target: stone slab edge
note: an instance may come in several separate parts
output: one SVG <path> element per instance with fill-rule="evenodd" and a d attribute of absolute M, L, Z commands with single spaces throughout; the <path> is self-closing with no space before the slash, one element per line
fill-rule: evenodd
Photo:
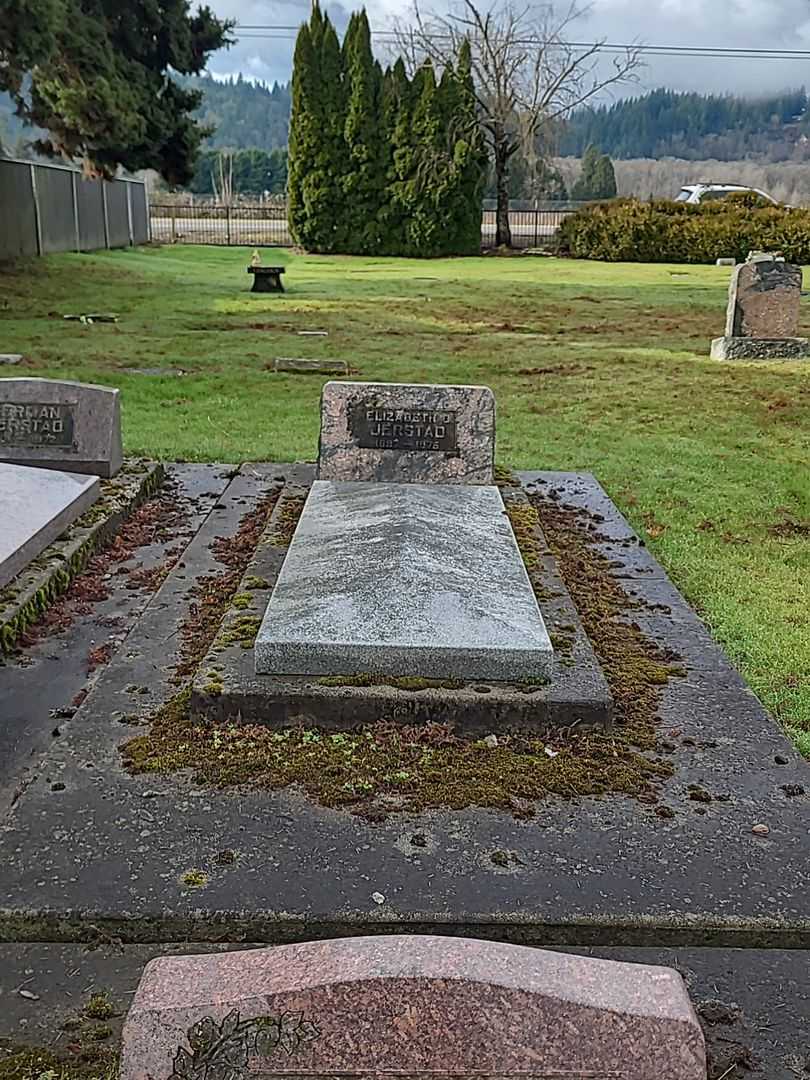
<path fill-rule="evenodd" d="M 68 529 L 68 540 L 56 540 L 30 564 L 13 582 L 0 592 L 0 655 L 10 652 L 26 627 L 40 617 L 54 600 L 65 591 L 93 554 L 113 538 L 134 509 L 160 488 L 165 478 L 164 465 L 154 462 L 125 462 L 123 469 L 115 478 L 101 481 L 102 491 L 100 499 Z"/>
<path fill-rule="evenodd" d="M 801 360 L 810 358 L 810 339 L 802 338 L 761 339 L 742 337 L 727 337 L 714 338 L 711 343 L 710 358 L 723 361 L 734 360 L 744 360 L 765 362 L 783 360 Z"/>
<path fill-rule="evenodd" d="M 342 731 L 378 721 L 383 714 L 402 723 L 446 722 L 464 733 L 480 735 L 512 728 L 539 732 L 572 726 L 602 728 L 612 724 L 613 704 L 609 688 L 540 529 L 535 530 L 540 563 L 536 575 L 542 588 L 541 611 L 549 632 L 558 639 L 551 682 L 548 686 L 471 681 L 455 689 L 436 687 L 408 690 L 385 684 L 371 686 L 325 685 L 316 677 L 255 675 L 251 646 L 285 557 L 290 537 L 280 538 L 278 530 L 290 501 L 304 501 L 315 470 L 308 466 L 296 465 L 276 506 L 267 528 L 247 568 L 237 593 L 244 606 L 229 609 L 213 646 L 199 668 L 193 684 L 190 706 L 193 717 L 210 721 L 228 721 L 239 715 L 243 723 L 258 723 L 277 728 L 300 723 Z M 506 504 L 527 500 L 517 488 L 502 491 Z M 566 628 L 562 649 L 559 641 L 561 628 Z M 345 672 L 347 677 L 363 673 Z"/>

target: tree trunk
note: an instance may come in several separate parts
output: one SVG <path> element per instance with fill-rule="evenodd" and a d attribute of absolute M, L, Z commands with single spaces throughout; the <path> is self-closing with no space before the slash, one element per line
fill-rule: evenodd
<path fill-rule="evenodd" d="M 512 242 L 509 215 L 508 169 L 509 163 L 508 145 L 506 139 L 497 136 L 494 145 L 494 159 L 496 183 L 497 206 L 496 213 L 496 234 L 495 241 L 496 247 L 506 246 L 511 247 Z"/>

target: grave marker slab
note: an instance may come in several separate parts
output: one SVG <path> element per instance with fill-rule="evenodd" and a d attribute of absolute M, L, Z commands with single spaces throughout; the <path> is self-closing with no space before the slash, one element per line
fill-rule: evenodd
<path fill-rule="evenodd" d="M 737 266 L 732 275 L 729 290 L 725 336 L 712 340 L 711 357 L 717 359 L 801 359 L 810 355 L 810 340 L 798 337 L 802 273 L 801 267 L 792 265 L 773 255 L 753 252 L 746 262 Z"/>
<path fill-rule="evenodd" d="M 0 462 L 0 588 L 4 587 L 99 498 L 100 484 L 97 478 L 54 470 L 45 470 Z"/>
<path fill-rule="evenodd" d="M 121 1080 L 195 1080 L 206 1077 L 361 1077 L 373 1080 L 387 1076 L 420 1078 L 451 1074 L 459 1078 L 531 1076 L 535 1080 L 706 1080 L 705 1040 L 681 977 L 674 969 L 596 959 L 474 939 L 404 935 L 337 939 L 207 956 L 168 956 L 151 961 L 146 968 L 124 1027 Z"/>
<path fill-rule="evenodd" d="M 522 681 L 551 675 L 553 650 L 497 487 L 490 486 L 314 481 L 254 644 L 256 674 L 350 675 L 358 673 L 445 679 L 485 679 Z"/>
<path fill-rule="evenodd" d="M 495 429 L 495 404 L 492 392 L 488 387 L 346 382 L 325 383 L 321 401 L 321 429 L 318 475 L 322 480 L 452 484 L 493 484 Z"/>
<path fill-rule="evenodd" d="M 42 468 L 62 469 L 74 473 L 93 474 L 107 478 L 115 475 L 122 465 L 122 453 L 119 390 L 97 385 L 37 378 L 0 378 L 0 460 Z"/>

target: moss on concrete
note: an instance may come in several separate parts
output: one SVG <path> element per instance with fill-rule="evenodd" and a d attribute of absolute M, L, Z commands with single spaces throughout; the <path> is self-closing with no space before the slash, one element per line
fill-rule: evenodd
<path fill-rule="evenodd" d="M 596 545 L 598 535 L 582 515 L 552 503 L 539 503 L 522 509 L 521 544 L 531 543 L 538 522 L 542 525 L 607 677 L 617 705 L 617 730 L 607 733 L 555 732 L 545 737 L 498 732 L 497 746 L 457 737 L 449 726 L 425 724 L 409 726 L 386 721 L 341 734 L 303 727 L 275 730 L 238 721 L 214 723 L 191 720 L 187 688 L 153 717 L 149 732 L 130 741 L 122 750 L 126 768 L 135 773 L 166 773 L 189 770 L 196 783 L 216 788 L 245 787 L 271 789 L 297 786 L 314 800 L 328 807 L 346 807 L 373 817 L 399 810 L 415 811 L 440 806 L 458 809 L 472 805 L 507 809 L 520 816 L 530 816 L 537 801 L 553 796 L 567 798 L 620 794 L 655 803 L 661 782 L 673 772 L 671 764 L 650 754 L 657 742 L 656 713 L 662 689 L 679 668 L 625 618 L 636 605 L 622 590 Z M 372 675 L 325 677 L 321 685 L 368 686 L 383 682 L 413 691 L 444 684 L 429 680 L 378 680 Z"/>

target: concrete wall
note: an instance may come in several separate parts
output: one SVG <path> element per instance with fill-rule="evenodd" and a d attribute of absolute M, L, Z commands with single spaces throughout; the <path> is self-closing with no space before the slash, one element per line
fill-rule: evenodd
<path fill-rule="evenodd" d="M 89 251 L 144 243 L 149 241 L 149 216 L 145 184 L 127 180 L 102 181 L 85 179 L 80 173 L 63 166 L 24 162 L 0 158 L 0 259 L 65 251 Z"/>

